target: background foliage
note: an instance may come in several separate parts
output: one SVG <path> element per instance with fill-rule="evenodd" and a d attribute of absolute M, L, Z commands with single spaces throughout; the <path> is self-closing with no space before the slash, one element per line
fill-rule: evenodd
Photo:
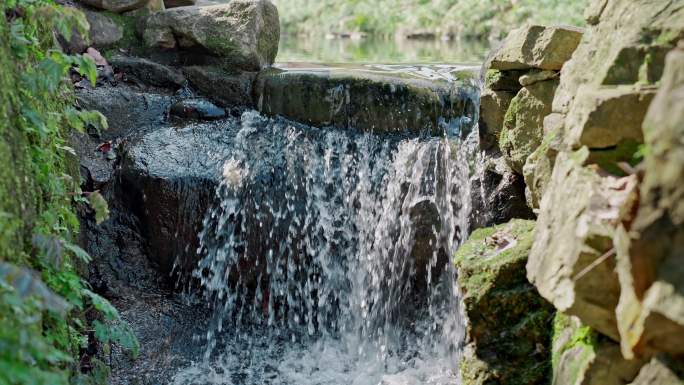
<path fill-rule="evenodd" d="M 583 25 L 582 14 L 588 0 L 274 0 L 279 9 L 284 30 L 290 34 L 314 34 L 344 32 L 364 32 L 374 34 L 392 35 L 399 31 L 421 32 L 483 38 L 491 37 L 499 38 L 515 26 L 528 22 L 537 23 L 560 23 L 578 25 Z"/>
<path fill-rule="evenodd" d="M 97 71 L 93 62 L 84 56 L 68 56 L 56 48 L 56 33 L 68 38 L 74 30 L 84 33 L 88 23 L 80 12 L 60 8 L 50 0 L 5 0 L 0 3 L 0 133 L 0 283 L 0 384 L 60 385 L 65 384 L 103 384 L 108 368 L 94 357 L 99 343 L 100 352 L 107 349 L 109 343 L 118 343 L 136 353 L 139 346 L 129 328 L 121 321 L 117 312 L 106 300 L 90 290 L 81 275 L 91 257 L 75 243 L 79 225 L 74 205 L 86 205 L 97 192 L 81 192 L 76 152 L 69 147 L 67 138 L 72 130 L 82 131 L 89 125 L 102 129 L 106 128 L 106 120 L 98 113 L 73 108 L 73 89 L 68 75 L 73 71 L 95 82 Z"/>

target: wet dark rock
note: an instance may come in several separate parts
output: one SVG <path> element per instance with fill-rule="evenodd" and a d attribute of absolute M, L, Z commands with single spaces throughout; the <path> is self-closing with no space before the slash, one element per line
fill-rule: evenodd
<path fill-rule="evenodd" d="M 117 72 L 122 72 L 125 78 L 131 78 L 140 83 L 147 84 L 152 86 L 168 88 L 175 90 L 182 87 L 186 84 L 186 80 L 182 73 L 172 68 L 152 61 L 147 59 L 120 55 L 111 58 L 110 63 Z"/>
<path fill-rule="evenodd" d="M 478 178 L 474 180 L 471 189 L 473 200 L 471 219 L 471 228 L 477 228 L 486 227 L 503 223 L 515 218 L 524 219 L 535 219 L 535 214 L 526 204 L 524 178 L 511 170 L 500 157 L 488 160 Z"/>
<path fill-rule="evenodd" d="M 187 6 L 192 6 L 196 5 L 197 1 L 198 0 L 164 0 L 164 4 L 167 9 L 171 8 Z"/>
<path fill-rule="evenodd" d="M 192 98 L 194 99 L 186 99 L 178 101 L 171 106 L 170 113 L 173 116 L 185 119 L 213 120 L 218 119 L 226 116 L 226 111 L 223 109 L 204 99 Z"/>
<path fill-rule="evenodd" d="M 465 85 L 457 86 L 453 83 L 427 80 L 409 76 L 394 76 L 382 73 L 335 68 L 320 68 L 308 70 L 274 70 L 262 71 L 257 78 L 254 91 L 258 111 L 268 115 L 280 115 L 299 122 L 319 127 L 332 126 L 340 128 L 355 128 L 363 131 L 384 132 L 430 132 L 437 135 L 446 132 L 452 135 L 465 135 L 464 127 L 470 127 L 472 120 L 477 115 L 475 97 L 479 92 L 479 87 Z"/>
<path fill-rule="evenodd" d="M 159 126 L 165 119 L 169 108 L 173 101 L 173 97 L 168 95 L 143 93 L 121 85 L 117 87 L 100 87 L 93 89 L 82 89 L 77 92 L 78 105 L 85 109 L 98 110 L 108 119 L 109 129 L 102 132 L 102 139 L 109 139 L 119 137 L 131 132 L 142 131 Z"/>
<path fill-rule="evenodd" d="M 161 271 L 168 274 L 174 269 L 174 264 L 179 263 L 178 270 L 186 273 L 193 269 L 197 258 L 198 234 L 202 227 L 203 216 L 213 199 L 219 180 L 219 171 L 223 160 L 228 158 L 234 133 L 231 129 L 232 125 L 223 121 L 198 127 L 191 125 L 180 128 L 162 128 L 148 134 L 130 144 L 123 162 L 121 174 L 122 183 L 127 186 L 127 198 L 141 221 L 146 243 L 150 251 L 149 257 Z"/>
<path fill-rule="evenodd" d="M 410 209 L 410 214 L 413 225 L 415 229 L 415 242 L 411 253 L 416 269 L 415 275 L 416 279 L 415 287 L 420 289 L 427 288 L 427 270 L 430 269 L 431 277 L 435 277 L 435 279 L 441 275 L 448 260 L 447 251 L 441 248 L 435 251 L 435 246 L 439 241 L 437 234 L 441 231 L 441 224 L 439 212 L 437 206 L 431 200 L 423 200 L 413 205 Z"/>
<path fill-rule="evenodd" d="M 254 103 L 252 95 L 252 89 L 253 83 L 256 77 L 256 73 L 252 72 L 229 72 L 215 66 L 190 66 L 183 69 L 190 82 L 191 86 L 201 94 L 223 107 L 231 107 L 240 106 L 253 107 Z"/>
<path fill-rule="evenodd" d="M 128 189 L 126 185 L 114 180 L 103 186 L 102 192 L 110 206 L 110 218 L 99 226 L 86 217 L 81 217 L 82 243 L 93 259 L 88 278 L 93 290 L 109 299 L 122 317 L 131 327 L 140 343 L 141 349 L 138 359 L 132 359 L 128 353 L 114 345 L 110 353 L 103 356 L 111 369 L 109 385 L 151 384 L 168 383 L 175 372 L 193 358 L 199 356 L 198 347 L 189 343 L 195 334 L 200 333 L 205 323 L 205 310 L 195 306 L 187 304 L 173 293 L 173 283 L 168 275 L 161 274 L 148 255 L 149 248 L 145 239 L 142 223 L 132 211 L 125 199 Z"/>
<path fill-rule="evenodd" d="M 82 180 L 86 185 L 85 191 L 99 190 L 112 179 L 114 175 L 115 159 L 111 159 L 103 152 L 98 149 L 99 143 L 87 134 L 75 134 L 70 137 L 71 145 L 76 151 L 80 160 L 80 165 Z"/>

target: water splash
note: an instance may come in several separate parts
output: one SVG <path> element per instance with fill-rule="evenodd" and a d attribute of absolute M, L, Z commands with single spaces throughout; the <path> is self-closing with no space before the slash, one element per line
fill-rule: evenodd
<path fill-rule="evenodd" d="M 198 340 L 207 346 L 203 360 L 176 374 L 175 385 L 206 384 L 438 384 L 457 383 L 457 367 L 463 336 L 455 274 L 448 257 L 468 233 L 471 163 L 477 136 L 476 131 L 463 142 L 441 138 L 400 138 L 304 127 L 281 120 L 263 118 L 255 112 L 244 113 L 232 157 L 224 163 L 215 206 L 205 216 L 199 252 L 202 258 L 194 274 L 213 313 L 211 327 Z"/>

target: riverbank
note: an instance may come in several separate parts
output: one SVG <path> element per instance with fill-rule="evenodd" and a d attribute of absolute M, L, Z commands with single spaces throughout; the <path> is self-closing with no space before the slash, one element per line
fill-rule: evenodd
<path fill-rule="evenodd" d="M 440 40 L 462 38 L 489 40 L 500 40 L 512 29 L 527 23 L 584 25 L 583 12 L 587 4 L 587 0 L 446 0 L 434 1 L 408 0 L 400 2 L 392 0 L 364 0 L 351 2 L 335 0 L 275 0 L 281 15 L 281 23 L 284 33 L 294 36 L 301 35 L 321 38 L 327 35 L 336 36 L 356 36 L 371 35 L 377 37 L 398 37 L 402 38 Z"/>

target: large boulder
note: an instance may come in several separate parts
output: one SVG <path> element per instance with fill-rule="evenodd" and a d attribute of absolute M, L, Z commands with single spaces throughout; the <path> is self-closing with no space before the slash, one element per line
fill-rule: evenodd
<path fill-rule="evenodd" d="M 534 221 L 514 220 L 506 224 L 475 231 L 456 253 L 455 262 L 459 272 L 457 282 L 462 294 L 464 315 L 468 318 L 465 355 L 461 365 L 461 373 L 463 382 L 471 385 L 488 384 L 547 384 L 550 365 L 550 341 L 553 318 L 553 307 L 541 297 L 525 277 L 525 264 L 533 241 Z"/>
<path fill-rule="evenodd" d="M 149 0 L 78 0 L 82 3 L 92 7 L 117 13 L 121 13 L 141 8 L 147 5 Z"/>
<path fill-rule="evenodd" d="M 565 62 L 569 60 L 582 38 L 582 29 L 565 26 L 552 26 L 530 25 L 512 31 L 505 40 L 502 46 L 491 59 L 491 68 L 501 70 L 516 70 L 536 68 L 547 70 L 560 70 Z"/>
<path fill-rule="evenodd" d="M 643 127 L 648 150 L 645 157 L 645 170 L 640 192 L 641 200 L 636 218 L 629 229 L 622 232 L 618 242 L 619 272 L 622 291 L 617 313 L 623 351 L 626 356 L 651 354 L 661 351 L 677 354 L 684 353 L 684 244 L 684 188 L 681 182 L 684 177 L 684 145 L 681 140 L 684 135 L 684 43 L 682 49 L 674 50 L 668 57 L 661 88 L 649 110 Z"/>
<path fill-rule="evenodd" d="M 523 167 L 527 159 L 541 143 L 543 138 L 543 119 L 550 113 L 555 90 L 558 85 L 557 80 L 549 80 L 536 83 L 522 89 L 511 102 L 505 117 L 499 140 L 499 147 L 511 168 L 519 174 L 523 174 Z"/>
<path fill-rule="evenodd" d="M 537 288 L 542 296 L 553 303 L 558 310 L 579 317 L 583 323 L 619 342 L 615 312 L 620 292 L 620 288 L 615 268 L 613 241 L 617 226 L 630 219 L 637 193 L 637 176 L 621 178 L 599 174 L 595 168 L 582 166 L 588 156 L 588 150 L 584 148 L 576 153 L 563 152 L 558 155 L 550 182 L 542 199 L 535 240 L 527 266 L 528 278 Z"/>
<path fill-rule="evenodd" d="M 256 71 L 269 66 L 274 62 L 278 48 L 280 33 L 278 10 L 269 0 L 234 0 L 226 4 L 174 8 L 152 14 L 147 20 L 143 36 L 145 44 L 149 47 L 163 50 L 178 49 L 186 53 L 184 61 L 207 61 L 220 63 L 228 67 Z"/>
<path fill-rule="evenodd" d="M 554 328 L 552 351 L 554 365 L 551 385 L 625 385 L 634 379 L 643 364 L 643 360 L 627 360 L 622 357 L 618 344 L 602 336 L 588 327 L 582 325 L 576 317 L 570 317 L 560 313 L 556 317 Z"/>

